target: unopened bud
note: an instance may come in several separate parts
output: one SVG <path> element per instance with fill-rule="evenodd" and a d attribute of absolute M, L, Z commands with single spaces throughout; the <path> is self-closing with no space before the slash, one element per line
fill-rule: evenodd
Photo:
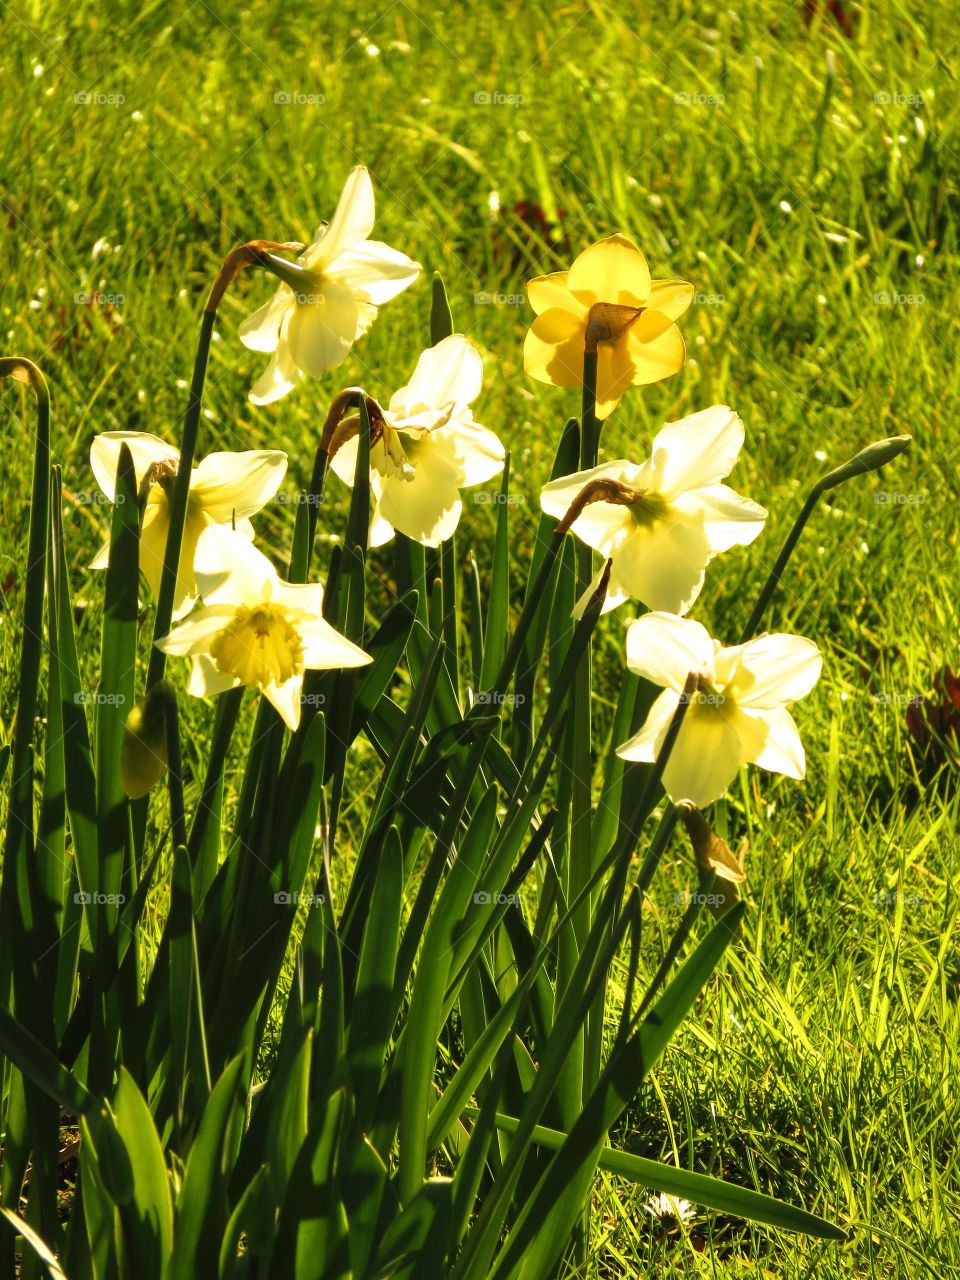
<path fill-rule="evenodd" d="M 160 681 L 150 689 L 142 700 L 135 706 L 126 719 L 121 759 L 121 784 L 126 794 L 133 799 L 142 798 L 162 779 L 168 765 L 166 725 L 169 700 L 176 697 L 172 687 L 165 681 Z"/>

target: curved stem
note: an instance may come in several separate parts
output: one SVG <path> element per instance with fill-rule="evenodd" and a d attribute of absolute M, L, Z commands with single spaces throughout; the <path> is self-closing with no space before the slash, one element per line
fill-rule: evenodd
<path fill-rule="evenodd" d="M 785 541 L 740 637 L 739 643 L 744 644 L 755 635 L 765 611 L 782 577 L 783 572 L 813 511 L 823 494 L 857 476 L 877 470 L 909 447 L 911 440 L 910 435 L 901 435 L 876 442 L 868 446 L 818 481 L 808 495 Z"/>
<path fill-rule="evenodd" d="M 224 261 L 210 292 L 203 314 L 187 408 L 184 418 L 179 461 L 170 502 L 170 519 L 153 631 L 154 642 L 166 635 L 170 628 L 187 508 L 190 483 L 196 447 L 208 358 L 217 312 L 227 290 L 240 271 L 249 266 L 256 266 L 272 272 L 274 263 L 268 250 L 297 251 L 304 247 L 298 242 L 278 242 L 254 240 L 233 249 Z M 150 688 L 162 679 L 165 671 L 166 656 L 154 643 L 151 647 L 146 687 Z"/>

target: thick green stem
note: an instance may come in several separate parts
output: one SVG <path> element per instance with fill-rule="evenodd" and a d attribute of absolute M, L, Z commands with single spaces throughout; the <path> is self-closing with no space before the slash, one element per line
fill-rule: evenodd
<path fill-rule="evenodd" d="M 867 447 L 817 482 L 809 494 L 785 541 L 740 637 L 740 644 L 745 643 L 755 635 L 768 605 L 782 578 L 783 572 L 812 513 L 823 494 L 852 478 L 878 469 L 908 448 L 911 442 L 911 436 L 903 435 L 879 441 Z"/>

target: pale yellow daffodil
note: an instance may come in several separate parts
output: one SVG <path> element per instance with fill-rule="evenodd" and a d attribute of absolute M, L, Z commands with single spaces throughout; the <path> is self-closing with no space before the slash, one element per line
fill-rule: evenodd
<path fill-rule="evenodd" d="M 308 669 L 336 669 L 361 667 L 373 659 L 331 626 L 322 616 L 323 588 L 318 584 L 291 584 L 281 580 L 271 562 L 243 536 L 231 530 L 212 526 L 201 535 L 197 546 L 196 571 L 204 605 L 156 643 L 168 655 L 189 656 L 194 660 L 187 691 L 197 696 L 209 697 L 241 685 L 258 690 L 271 702 L 289 728 L 296 729 L 300 721 L 304 672 Z"/>
<path fill-rule="evenodd" d="M 210 453 L 192 470 L 178 576 L 174 598 L 174 619 L 190 610 L 199 593 L 193 566 L 199 537 L 209 525 L 234 526 L 250 540 L 255 535 L 249 518 L 260 510 L 276 495 L 287 469 L 287 454 L 276 449 Z M 111 502 L 115 500 L 116 478 L 121 446 L 125 444 L 131 452 L 138 488 L 148 485 L 139 549 L 140 566 L 155 596 L 159 591 L 170 520 L 170 499 L 180 460 L 179 451 L 154 435 L 139 432 L 113 431 L 96 436 L 91 447 L 90 464 L 101 490 Z M 92 563 L 92 568 L 107 568 L 110 543 L 104 544 Z"/>
<path fill-rule="evenodd" d="M 526 336 L 523 355 L 525 371 L 539 381 L 562 387 L 581 386 L 585 347 L 595 345 L 597 352 L 597 418 L 607 418 L 630 386 L 654 383 L 677 373 L 685 363 L 685 344 L 675 321 L 686 311 L 694 297 L 693 286 L 682 280 L 652 280 L 645 256 L 627 236 L 617 233 L 585 249 L 568 270 L 536 278 L 527 283 L 528 297 L 536 316 Z"/>
<path fill-rule="evenodd" d="M 809 694 L 819 677 L 823 662 L 817 646 L 807 638 L 790 634 L 767 634 L 738 646 L 722 647 L 699 622 L 664 613 L 650 613 L 634 621 L 627 631 L 627 664 L 631 671 L 663 687 L 640 731 L 617 750 L 623 759 L 651 763 L 657 758 L 689 672 L 696 672 L 699 680 L 663 774 L 663 785 L 673 802 L 689 801 L 700 809 L 722 797 L 742 765 L 749 763 L 800 780 L 806 775 L 803 745 L 787 705 Z"/>
<path fill-rule="evenodd" d="M 312 243 L 297 259 L 296 287 L 282 282 L 271 300 L 248 317 L 239 327 L 240 340 L 251 350 L 272 354 L 272 361 L 250 392 L 251 401 L 267 405 L 287 394 L 305 373 L 317 377 L 344 362 L 354 342 L 368 331 L 380 307 L 416 281 L 421 265 L 381 242 L 368 240 L 375 218 L 373 186 L 367 168 L 358 165 L 349 173 L 331 222 L 320 227 Z"/>
<path fill-rule="evenodd" d="M 604 612 L 632 597 L 655 610 L 684 614 L 696 599 L 703 585 L 706 567 L 715 554 L 752 542 L 761 532 L 768 512 L 721 482 L 735 464 L 744 440 L 744 428 L 739 416 L 725 406 L 714 406 L 676 422 L 666 424 L 654 439 L 650 458 L 639 465 L 622 459 L 549 482 L 540 493 L 544 512 L 561 520 L 587 485 L 600 481 L 611 481 L 611 491 L 622 490 L 613 501 L 591 501 L 572 524 L 574 534 L 612 563 Z M 577 604 L 578 616 L 597 584 L 596 580 Z"/>
<path fill-rule="evenodd" d="M 370 451 L 371 487 L 375 503 L 370 526 L 370 545 L 377 546 L 392 538 L 395 529 L 424 545 L 437 546 L 454 532 L 462 513 L 461 489 L 489 481 L 503 469 L 505 454 L 498 436 L 474 420 L 470 406 L 481 392 L 483 369 L 481 354 L 466 337 L 452 334 L 421 354 L 410 382 L 392 396 L 387 408 L 381 410 L 382 428 Z M 339 447 L 331 459 L 331 469 L 349 485 L 354 481 L 358 442 L 355 436 Z"/>

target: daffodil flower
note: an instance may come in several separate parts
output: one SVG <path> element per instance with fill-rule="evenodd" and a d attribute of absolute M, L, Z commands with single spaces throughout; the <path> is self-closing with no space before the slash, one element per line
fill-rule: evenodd
<path fill-rule="evenodd" d="M 231 530 L 211 526 L 199 537 L 195 567 L 204 605 L 157 643 L 167 655 L 189 656 L 194 660 L 187 692 L 205 698 L 242 685 L 262 692 L 292 730 L 300 721 L 304 672 L 308 669 L 333 669 L 361 667 L 372 660 L 364 651 L 338 632 L 322 616 L 323 588 L 318 584 L 291 584 L 281 580 L 271 562 L 243 536 Z"/>
<path fill-rule="evenodd" d="M 410 382 L 392 396 L 386 409 L 381 410 L 381 429 L 370 450 L 371 487 L 375 503 L 370 526 L 370 544 L 377 547 L 391 538 L 396 530 L 425 545 L 437 546 L 455 531 L 462 512 L 460 489 L 488 481 L 503 469 L 505 453 L 498 436 L 475 421 L 469 406 L 481 392 L 483 369 L 482 356 L 467 338 L 454 334 L 422 353 Z M 356 435 L 338 448 L 331 458 L 331 468 L 346 484 L 353 484 L 358 443 Z"/>
<path fill-rule="evenodd" d="M 649 613 L 633 622 L 627 632 L 627 664 L 631 671 L 663 687 L 640 731 L 617 750 L 623 759 L 651 763 L 657 758 L 689 673 L 695 671 L 699 680 L 663 774 L 664 787 L 673 802 L 689 801 L 700 809 L 722 797 L 742 765 L 749 763 L 800 780 L 806 775 L 803 744 L 787 705 L 809 693 L 819 677 L 823 662 L 817 646 L 807 638 L 790 634 L 766 634 L 739 646 L 722 647 L 699 622 L 664 613 Z"/>
<path fill-rule="evenodd" d="M 578 537 L 613 563 L 604 612 L 633 597 L 652 609 L 683 614 L 690 608 L 702 588 L 706 566 L 717 553 L 752 542 L 762 530 L 767 511 L 720 482 L 734 466 L 744 440 L 744 427 L 739 417 L 727 406 L 714 406 L 666 426 L 655 436 L 650 457 L 640 465 L 621 459 L 547 483 L 540 494 L 544 512 L 561 520 L 587 485 L 610 492 L 611 501 L 590 501 L 571 525 Z M 577 614 L 581 613 L 596 584 L 596 580 L 577 604 Z"/>
<path fill-rule="evenodd" d="M 255 535 L 249 518 L 260 510 L 276 495 L 286 471 L 287 455 L 274 449 L 236 452 L 216 452 L 208 455 L 192 470 L 178 576 L 174 599 L 174 619 L 190 610 L 199 593 L 193 566 L 199 536 L 210 525 L 233 526 L 251 540 Z M 180 463 L 179 450 L 148 433 L 117 431 L 98 434 L 91 447 L 90 464 L 101 490 L 112 503 L 115 499 L 116 478 L 121 446 L 126 444 L 131 454 L 138 487 L 148 486 L 139 549 L 139 566 L 156 596 L 159 590 L 169 527 L 171 488 Z M 110 543 L 105 543 L 92 562 L 92 568 L 107 568 Z"/>
<path fill-rule="evenodd" d="M 645 256 L 627 236 L 617 233 L 585 249 L 568 270 L 535 278 L 528 283 L 528 299 L 537 316 L 526 336 L 523 355 L 525 371 L 539 381 L 562 387 L 581 386 L 585 348 L 597 349 L 597 418 L 605 418 L 614 410 L 629 386 L 654 383 L 678 372 L 685 363 L 685 344 L 675 321 L 687 310 L 694 296 L 693 286 L 682 280 L 652 280 Z"/>
<path fill-rule="evenodd" d="M 272 360 L 249 394 L 255 404 L 268 404 L 288 394 L 304 373 L 317 377 L 344 362 L 354 342 L 368 331 L 380 307 L 416 281 L 421 265 L 383 243 L 367 239 L 375 222 L 373 186 L 367 168 L 358 165 L 349 174 L 331 222 L 320 227 L 314 239 L 290 270 L 296 284 L 281 283 L 272 300 L 249 316 L 239 327 L 240 340 L 251 350 L 272 354 Z"/>

